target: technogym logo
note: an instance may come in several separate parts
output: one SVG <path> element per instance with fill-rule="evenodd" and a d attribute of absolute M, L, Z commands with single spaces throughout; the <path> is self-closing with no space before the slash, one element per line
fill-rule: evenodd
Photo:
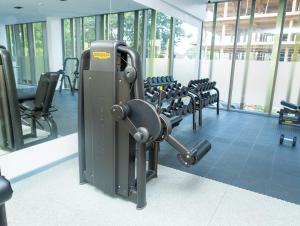
<path fill-rule="evenodd" d="M 103 59 L 107 59 L 111 58 L 111 53 L 109 52 L 93 52 L 93 56 L 94 58 Z"/>

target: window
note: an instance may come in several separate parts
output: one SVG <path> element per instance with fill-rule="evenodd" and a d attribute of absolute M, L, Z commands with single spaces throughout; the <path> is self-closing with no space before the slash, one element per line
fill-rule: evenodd
<path fill-rule="evenodd" d="M 176 20 L 175 25 L 175 34 L 174 63 L 174 67 L 173 71 L 174 75 L 174 79 L 186 86 L 190 80 L 197 78 L 198 74 L 198 62 L 199 58 L 198 55 L 199 51 L 198 38 L 198 33 L 199 29 L 196 27 L 179 20 Z"/>

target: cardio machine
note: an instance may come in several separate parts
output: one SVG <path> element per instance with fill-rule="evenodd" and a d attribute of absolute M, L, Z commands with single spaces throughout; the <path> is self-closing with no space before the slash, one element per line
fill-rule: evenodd
<path fill-rule="evenodd" d="M 158 113 L 154 106 L 144 100 L 144 83 L 140 55 L 134 49 L 127 47 L 125 43 L 117 41 L 94 41 L 88 50 L 84 51 L 81 57 L 78 100 L 79 120 L 78 132 L 79 148 L 79 167 L 80 183 L 88 183 L 100 189 L 110 195 L 118 195 L 136 202 L 138 210 L 146 206 L 146 182 L 157 176 L 158 155 L 161 141 L 165 140 L 178 152 L 178 160 L 186 166 L 196 165 L 206 153 L 211 149 L 211 145 L 207 140 L 203 140 L 191 150 L 186 147 L 171 135 L 172 129 L 172 121 L 163 115 Z M 147 160 L 146 154 L 148 154 L 148 165 Z"/>

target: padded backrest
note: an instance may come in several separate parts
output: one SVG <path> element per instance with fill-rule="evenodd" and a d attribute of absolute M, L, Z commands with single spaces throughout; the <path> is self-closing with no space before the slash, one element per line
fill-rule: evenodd
<path fill-rule="evenodd" d="M 47 72 L 49 73 L 45 73 L 49 76 L 49 84 L 46 97 L 45 100 L 43 111 L 45 113 L 49 111 L 49 108 L 51 108 L 53 99 L 55 92 L 59 77 L 59 74 L 55 72 Z"/>
<path fill-rule="evenodd" d="M 70 76 L 78 74 L 79 62 L 78 58 L 65 58 L 63 68 L 63 70 L 65 74 Z"/>
<path fill-rule="evenodd" d="M 35 99 L 34 104 L 35 102 L 35 108 L 41 110 L 43 108 L 45 100 L 47 95 L 48 87 L 50 82 L 48 76 L 46 74 L 42 74 L 38 83 L 37 89 L 36 92 Z"/>
<path fill-rule="evenodd" d="M 51 108 L 54 95 L 57 84 L 59 78 L 59 74 L 55 72 L 48 72 L 46 73 L 41 75 L 41 77 L 39 81 L 36 93 L 35 104 L 35 108 L 39 109 L 44 113 L 48 113 L 49 109 Z"/>

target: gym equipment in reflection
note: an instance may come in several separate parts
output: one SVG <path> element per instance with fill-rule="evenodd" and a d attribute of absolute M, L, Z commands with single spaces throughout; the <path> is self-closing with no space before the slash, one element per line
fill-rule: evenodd
<path fill-rule="evenodd" d="M 78 78 L 79 78 L 79 74 L 78 70 L 79 66 L 79 62 L 78 58 L 65 58 L 63 65 L 63 69 L 58 71 L 58 72 L 61 76 L 59 90 L 59 92 L 61 92 L 63 85 L 64 83 L 65 85 L 65 81 L 67 78 L 69 88 L 70 88 L 72 95 L 74 95 L 74 91 L 76 90 L 76 86 Z M 71 79 L 73 76 L 73 84 L 71 83 Z"/>
<path fill-rule="evenodd" d="M 6 202 L 12 197 L 13 191 L 10 183 L 3 175 L 2 177 L 0 172 L 0 225 L 3 226 L 7 226 L 7 219 L 6 215 L 5 202 Z"/>
<path fill-rule="evenodd" d="M 281 105 L 284 107 L 278 112 L 279 114 L 279 124 L 289 125 L 298 126 L 300 125 L 300 106 L 284 101 L 281 101 Z"/>
<path fill-rule="evenodd" d="M 191 151 L 171 135 L 172 129 L 172 124 L 176 119 L 171 120 L 157 111 L 153 105 L 144 100 L 144 85 L 140 55 L 133 49 L 127 47 L 125 43 L 116 41 L 94 41 L 90 49 L 83 52 L 81 59 L 79 82 L 79 102 L 78 106 L 79 112 L 79 126 L 78 130 L 79 142 L 79 160 L 80 182 L 90 184 L 111 195 L 119 195 L 135 202 L 138 208 L 143 208 L 146 204 L 146 182 L 157 176 L 158 157 L 160 146 L 160 142 L 164 140 L 172 146 L 178 153 L 177 157 L 184 166 L 196 165 L 211 148 L 211 144 L 206 140 L 201 141 Z M 146 162 L 148 152 L 148 165 Z"/>
<path fill-rule="evenodd" d="M 36 91 L 35 95 L 30 97 L 18 96 L 12 63 L 11 56 L 7 50 L 0 48 L 0 119 L 1 123 L 0 132 L 0 147 L 10 150 L 16 150 L 33 145 L 56 138 L 57 138 L 57 127 L 51 113 L 57 109 L 52 107 L 52 102 L 59 75 L 56 73 L 51 73 L 49 72 L 41 75 Z M 44 129 L 40 121 L 44 121 L 49 128 L 49 133 L 43 137 L 37 137 L 37 125 Z M 26 125 L 30 127 L 30 133 L 26 134 L 23 134 L 22 124 Z"/>

